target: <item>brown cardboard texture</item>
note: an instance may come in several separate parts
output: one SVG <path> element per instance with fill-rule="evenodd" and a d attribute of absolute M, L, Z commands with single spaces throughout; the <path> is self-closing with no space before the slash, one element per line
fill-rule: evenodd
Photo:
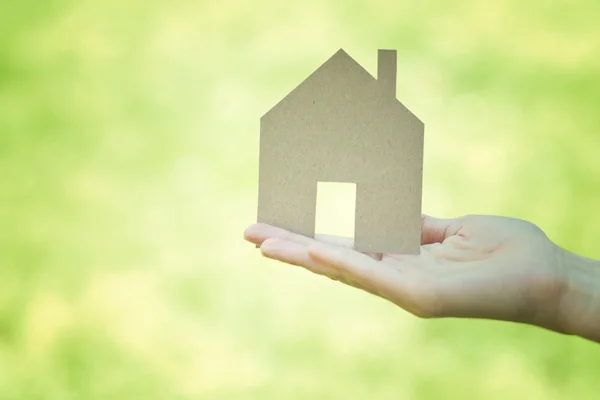
<path fill-rule="evenodd" d="M 355 230 L 354 249 L 366 252 L 415 254 L 420 253 L 422 178 L 424 134 L 424 124 L 396 99 L 396 50 L 378 50 L 378 79 L 372 76 L 343 50 L 339 50 L 312 74 L 261 118 L 260 131 L 258 222 L 266 223 L 314 238 L 317 182 L 344 182 L 356 184 Z"/>

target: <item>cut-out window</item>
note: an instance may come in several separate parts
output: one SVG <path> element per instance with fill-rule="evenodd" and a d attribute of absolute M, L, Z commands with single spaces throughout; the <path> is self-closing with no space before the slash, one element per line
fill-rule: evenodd
<path fill-rule="evenodd" d="M 317 188 L 316 211 L 315 232 L 318 234 L 324 234 L 354 238 L 355 226 L 356 190 L 356 184 L 352 183 L 324 182 L 317 182 Z"/>

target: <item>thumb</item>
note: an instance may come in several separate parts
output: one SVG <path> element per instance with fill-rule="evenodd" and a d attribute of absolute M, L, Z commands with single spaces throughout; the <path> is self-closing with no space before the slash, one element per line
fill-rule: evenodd
<path fill-rule="evenodd" d="M 456 234 L 461 227 L 461 222 L 459 218 L 451 219 L 445 219 L 437 218 L 422 214 L 421 217 L 421 245 L 425 245 L 435 243 L 441 243 L 448 237 Z"/>

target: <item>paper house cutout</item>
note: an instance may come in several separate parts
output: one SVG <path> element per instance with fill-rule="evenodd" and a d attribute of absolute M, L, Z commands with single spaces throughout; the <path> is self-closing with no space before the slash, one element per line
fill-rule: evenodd
<path fill-rule="evenodd" d="M 314 238 L 317 182 L 343 182 L 356 184 L 356 199 L 354 249 L 366 252 L 419 254 L 421 230 L 420 220 L 421 212 L 424 124 L 396 99 L 396 50 L 379 50 L 377 80 L 344 51 L 340 50 L 328 60 L 261 118 L 259 176 L 258 221 L 276 226 Z"/>

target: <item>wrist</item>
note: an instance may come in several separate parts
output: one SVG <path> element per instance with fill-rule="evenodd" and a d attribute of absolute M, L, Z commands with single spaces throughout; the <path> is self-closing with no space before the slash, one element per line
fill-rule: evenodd
<path fill-rule="evenodd" d="M 558 256 L 558 260 L 563 281 L 564 289 L 558 304 L 557 315 L 557 324 L 564 333 L 583 337 L 600 343 L 600 262 L 571 253 L 562 249 Z"/>

